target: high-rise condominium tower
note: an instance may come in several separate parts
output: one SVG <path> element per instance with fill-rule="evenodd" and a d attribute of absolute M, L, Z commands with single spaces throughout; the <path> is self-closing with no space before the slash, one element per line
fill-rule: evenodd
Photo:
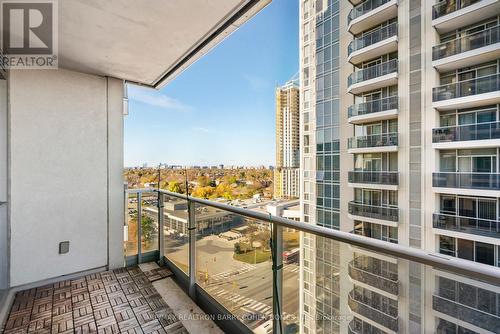
<path fill-rule="evenodd" d="M 475 262 L 477 266 L 500 266 L 500 228 L 499 215 L 500 181 L 499 166 L 500 130 L 499 115 L 500 93 L 500 1 L 490 0 L 340 0 L 300 0 L 300 66 L 301 218 L 305 222 L 423 250 L 445 257 L 457 257 Z M 469 333 L 498 332 L 500 325 L 500 289 L 487 283 L 479 284 L 467 279 L 400 259 L 365 251 L 304 233 L 301 242 L 301 330 L 305 333 Z"/>
<path fill-rule="evenodd" d="M 297 80 L 292 79 L 283 86 L 276 88 L 276 167 L 274 176 L 275 192 L 275 198 L 299 198 L 299 89 Z"/>

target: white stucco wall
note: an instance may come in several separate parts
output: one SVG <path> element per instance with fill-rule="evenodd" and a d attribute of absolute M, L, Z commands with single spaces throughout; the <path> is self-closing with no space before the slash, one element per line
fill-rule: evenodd
<path fill-rule="evenodd" d="M 9 80 L 10 126 L 10 198 L 11 258 L 10 269 L 11 287 L 108 265 L 108 259 L 112 266 L 117 266 L 119 256 L 123 256 L 121 240 L 123 234 L 120 229 L 123 224 L 123 199 L 116 194 L 122 191 L 122 182 L 118 185 L 118 177 L 121 181 L 123 161 L 122 110 L 122 81 L 64 70 L 12 70 Z M 68 254 L 58 255 L 59 242 L 70 240 L 70 250 Z M 108 231 L 120 234 L 109 238 L 108 245 Z M 121 137 L 109 140 L 108 134 Z M 108 227 L 108 216 L 111 223 Z"/>

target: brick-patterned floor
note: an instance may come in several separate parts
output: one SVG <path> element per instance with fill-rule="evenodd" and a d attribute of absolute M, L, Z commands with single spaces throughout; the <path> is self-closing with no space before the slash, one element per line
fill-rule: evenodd
<path fill-rule="evenodd" d="M 23 291 L 17 293 L 7 321 L 4 334 L 21 333 L 142 333 L 173 333 L 178 334 L 189 333 L 154 288 L 151 282 L 168 276 L 170 272 L 162 268 L 146 272 L 141 271 L 138 267 L 130 267 L 90 275 L 77 279 L 63 281 L 58 283 Z"/>

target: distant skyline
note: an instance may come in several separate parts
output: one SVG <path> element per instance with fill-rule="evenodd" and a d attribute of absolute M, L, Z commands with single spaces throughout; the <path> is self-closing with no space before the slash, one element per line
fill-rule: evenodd
<path fill-rule="evenodd" d="M 298 29 L 298 1 L 275 0 L 252 19 L 190 67 L 164 88 L 158 91 L 137 86 L 129 86 L 129 114 L 125 119 L 125 166 L 139 166 L 146 162 L 150 167 L 162 163 L 184 165 L 242 165 L 246 166 L 275 165 L 275 109 L 274 92 L 277 85 L 283 84 L 297 72 L 299 64 Z"/>

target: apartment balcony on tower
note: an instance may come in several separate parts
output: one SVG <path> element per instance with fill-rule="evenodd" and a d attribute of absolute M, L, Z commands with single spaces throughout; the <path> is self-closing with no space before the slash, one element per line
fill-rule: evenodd
<path fill-rule="evenodd" d="M 348 50 L 348 61 L 353 64 L 358 64 L 383 55 L 397 51 L 398 43 L 398 26 L 397 19 L 392 19 L 377 26 L 354 36 L 354 38 L 349 45 Z"/>
<path fill-rule="evenodd" d="M 360 188 L 354 188 L 354 200 L 348 203 L 348 215 L 350 219 L 391 226 L 397 226 L 399 219 L 399 213 L 397 197 L 397 191 L 391 190 L 370 189 Z"/>
<path fill-rule="evenodd" d="M 380 189 L 393 190 L 397 190 L 399 182 L 398 174 L 397 156 L 397 152 L 387 152 L 383 153 L 362 153 L 354 155 L 354 170 L 348 172 L 348 182 L 351 187 Z"/>
<path fill-rule="evenodd" d="M 472 66 L 493 61 L 500 58 L 500 29 L 498 17 L 496 15 L 479 23 L 475 23 L 469 26 L 463 27 L 441 35 L 439 44 L 433 47 L 432 62 L 434 68 L 443 73 L 466 67 Z"/>
<path fill-rule="evenodd" d="M 349 292 L 348 299 L 348 304 L 349 308 L 354 315 L 374 322 L 376 327 L 380 326 L 383 331 L 395 332 L 399 331 L 398 300 L 384 295 L 361 286 L 354 285 L 353 290 Z"/>
<path fill-rule="evenodd" d="M 500 293 L 497 286 L 489 284 L 475 282 L 472 280 L 449 274 L 444 272 L 438 273 L 434 276 L 435 284 L 435 290 L 432 295 L 432 308 L 438 320 L 437 327 L 437 333 L 483 333 L 481 332 L 493 333 L 497 332 L 500 327 L 500 312 L 496 306 L 500 298 Z M 457 320 L 450 321 L 452 318 Z"/>
<path fill-rule="evenodd" d="M 477 107 L 500 103 L 500 83 L 499 60 L 458 69 L 450 72 L 440 74 L 440 86 L 433 88 L 432 107 L 439 111 Z"/>
<path fill-rule="evenodd" d="M 500 223 L 498 210 L 499 204 L 499 199 L 492 197 L 483 197 L 467 195 L 440 194 L 439 199 L 439 208 L 438 212 L 433 214 L 433 228 L 440 230 L 435 233 L 447 233 L 461 237 L 493 242 L 500 237 Z M 477 238 L 474 236 L 479 236 L 484 238 Z"/>
<path fill-rule="evenodd" d="M 398 5 L 398 0 L 366 0 L 353 6 L 348 15 L 348 31 L 353 34 L 357 34 L 361 32 L 369 29 L 387 20 L 397 17 Z"/>
<path fill-rule="evenodd" d="M 348 80 L 348 86 L 347 91 L 352 94 L 360 94 L 366 92 L 375 90 L 384 87 L 396 85 L 398 77 L 398 64 L 397 53 L 391 53 L 379 57 L 359 64 L 354 71 L 354 72 L 349 75 Z"/>
<path fill-rule="evenodd" d="M 498 148 L 474 148 L 470 149 L 439 150 L 439 171 L 433 174 L 433 183 L 434 191 L 441 193 L 474 194 L 480 196 L 489 196 L 496 197 L 500 188 L 500 175 L 498 172 Z"/>
<path fill-rule="evenodd" d="M 397 119 L 391 119 L 370 123 L 365 123 L 361 125 L 354 125 L 354 137 L 348 138 L 348 153 L 356 154 L 357 153 L 394 152 L 398 151 L 398 124 Z"/>
<path fill-rule="evenodd" d="M 433 148 L 442 150 L 447 149 L 472 148 L 493 148 L 500 147 L 499 105 L 490 105 L 490 106 L 444 111 L 440 112 L 439 117 L 439 127 L 433 129 Z"/>
<path fill-rule="evenodd" d="M 500 10 L 500 3 L 496 0 L 443 0 L 437 2 L 432 8 L 432 26 L 440 33 L 445 33 L 458 28 L 479 22 L 485 18 L 491 17 L 492 13 L 498 13 Z"/>
<path fill-rule="evenodd" d="M 393 86 L 383 87 L 375 90 L 362 93 L 358 95 L 354 95 L 354 103 L 348 107 L 348 122 L 351 124 L 360 124 L 391 119 L 397 119 L 399 107 L 399 101 L 397 89 L 397 85 Z"/>

